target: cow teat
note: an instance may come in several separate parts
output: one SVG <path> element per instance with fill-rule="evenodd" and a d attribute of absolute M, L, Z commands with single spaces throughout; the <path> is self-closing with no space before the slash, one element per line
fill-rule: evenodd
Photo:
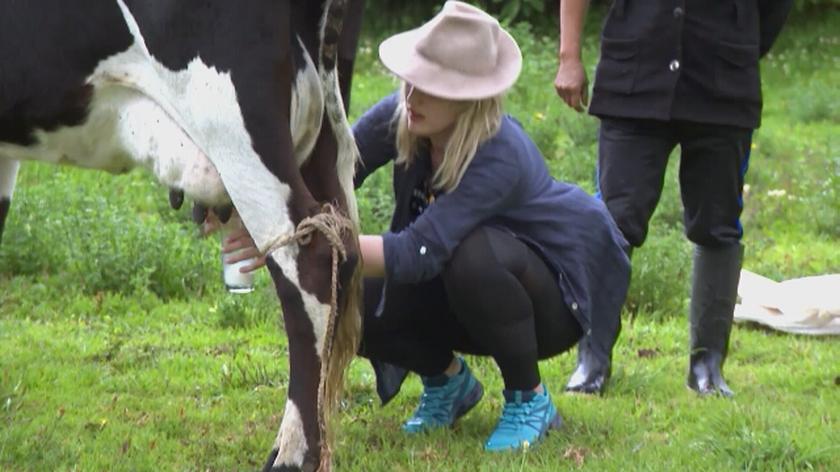
<path fill-rule="evenodd" d="M 208 210 L 206 206 L 196 202 L 193 206 L 192 211 L 192 220 L 197 224 L 201 224 L 206 220 Z"/>
<path fill-rule="evenodd" d="M 232 215 L 233 211 L 233 205 L 222 205 L 220 206 L 213 207 L 213 211 L 218 218 L 221 223 L 223 224 L 227 223 L 230 219 Z"/>
<path fill-rule="evenodd" d="M 174 210 L 178 210 L 182 207 L 184 200 L 184 191 L 177 189 L 170 189 L 169 196 L 169 201 L 171 206 Z"/>

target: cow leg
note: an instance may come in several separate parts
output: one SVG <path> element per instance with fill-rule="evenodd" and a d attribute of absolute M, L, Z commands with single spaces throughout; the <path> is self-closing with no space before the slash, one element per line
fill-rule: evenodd
<path fill-rule="evenodd" d="M 311 421 L 324 415 L 329 417 L 336 402 L 346 367 L 356 350 L 360 328 L 356 294 L 359 288 L 357 230 L 342 235 L 341 239 L 347 252 L 347 258 L 339 267 L 337 284 L 340 289 L 337 304 L 338 311 L 329 359 L 324 358 L 332 294 L 332 268 L 333 248 L 322 234 L 316 233 L 309 244 L 301 247 L 296 259 L 298 274 L 297 285 L 287 277 L 288 272 L 270 262 L 269 267 L 282 301 L 285 325 L 289 343 L 290 375 L 287 405 L 273 450 L 265 469 L 273 471 L 296 470 L 294 464 L 302 464 L 301 470 L 318 470 L 319 464 L 329 463 L 329 457 L 322 457 L 318 445 L 330 438 L 323 438 L 318 424 Z M 301 174 L 313 198 L 322 203 L 331 203 L 346 215 L 356 209 L 351 196 L 340 183 L 339 174 L 352 175 L 356 147 L 340 150 L 331 125 L 325 120 L 311 156 L 301 169 Z M 325 403 L 319 406 L 319 387 L 321 368 L 324 361 L 329 365 Z M 308 303 L 305 299 L 308 294 L 313 294 L 318 303 Z M 354 146 L 352 140 L 344 143 Z M 296 206 L 293 196 L 292 207 Z"/>
<path fill-rule="evenodd" d="M 336 55 L 335 43 L 340 33 L 344 1 L 333 1 L 323 24 L 320 74 L 328 120 L 323 121 L 313 152 L 301 169 L 301 175 L 311 196 L 319 202 L 333 204 L 353 220 L 353 231 L 340 236 L 348 257 L 339 267 L 337 285 L 342 288 L 337 301 L 337 315 L 332 336 L 327 329 L 330 323 L 333 284 L 332 261 L 336 255 L 324 235 L 316 234 L 308 245 L 301 247 L 296 261 L 299 285 L 293 284 L 284 268 L 268 266 L 284 301 L 284 317 L 289 340 L 290 374 L 287 407 L 273 451 L 264 469 L 273 471 L 302 469 L 328 471 L 332 465 L 329 450 L 329 433 L 321 429 L 321 422 L 329 419 L 337 402 L 346 366 L 355 354 L 360 328 L 357 298 L 359 287 L 356 205 L 352 192 L 352 176 L 357 154 L 342 103 L 335 63 Z M 315 449 L 309 448 L 300 456 L 301 448 L 294 443 L 322 446 Z M 320 305 L 306 302 L 307 294 L 313 294 Z M 319 384 L 324 381 L 324 397 L 319 396 Z M 321 377 L 323 364 L 328 366 L 326 379 Z M 312 427 L 312 419 L 317 419 L 316 427 Z M 301 429 L 305 437 L 299 436 Z"/>
<path fill-rule="evenodd" d="M 285 410 L 272 452 L 265 466 L 265 471 L 316 471 L 320 460 L 319 451 L 320 435 L 317 423 L 317 395 L 320 366 L 317 349 L 318 344 L 313 313 L 320 313 L 319 319 L 329 315 L 318 304 L 311 303 L 298 285 L 302 283 L 286 276 L 289 271 L 285 270 L 273 260 L 269 258 L 268 265 L 283 307 L 283 315 L 288 343 L 290 373 Z"/>
<path fill-rule="evenodd" d="M 300 253 L 311 251 L 311 246 L 300 245 L 293 241 L 288 244 L 280 244 L 275 238 L 290 236 L 303 219 L 319 213 L 320 206 L 308 189 L 300 173 L 294 154 L 290 119 L 293 84 L 296 74 L 305 65 L 296 63 L 292 46 L 292 28 L 290 13 L 293 8 L 308 6 L 306 2 L 265 2 L 266 7 L 264 24 L 277 26 L 266 31 L 279 31 L 279 36 L 260 39 L 278 49 L 270 61 L 248 63 L 249 67 L 231 74 L 238 102 L 253 149 L 263 165 L 254 165 L 226 155 L 216 155 L 214 162 L 243 222 L 260 250 L 268 253 L 267 264 L 281 302 L 285 329 L 289 342 L 289 359 L 290 373 L 285 410 L 271 456 L 266 466 L 266 470 L 315 470 L 320 462 L 317 402 L 319 367 L 318 355 L 324 336 L 315 327 L 324 325 L 330 309 L 327 285 L 320 289 L 304 282 L 300 276 L 298 258 Z M 329 266 L 323 262 L 324 271 Z"/>
<path fill-rule="evenodd" d="M 332 257 L 338 257 L 323 234 L 316 234 L 308 245 L 301 247 L 296 261 L 299 287 L 286 277 L 287 272 L 269 263 L 278 292 L 283 300 L 284 316 L 289 345 L 290 373 L 288 398 L 284 417 L 266 470 L 295 470 L 291 465 L 303 463 L 302 470 L 318 470 L 319 464 L 329 464 L 329 458 L 322 455 L 329 450 L 316 447 L 330 438 L 322 437 L 320 425 L 311 421 L 322 417 L 329 418 L 337 401 L 345 370 L 356 350 L 360 328 L 358 309 L 358 293 L 359 289 L 357 231 L 342 234 L 342 241 L 347 252 L 347 259 L 339 266 L 337 282 L 338 293 L 337 310 L 333 334 L 327 333 L 327 326 L 330 321 L 333 284 Z M 329 126 L 325 123 L 312 157 L 302 170 L 304 179 L 317 201 L 333 203 L 345 212 L 348 207 L 347 198 L 336 174 L 336 141 Z M 324 403 L 319 404 L 319 387 L 323 362 L 328 365 Z M 305 296 L 313 293 L 318 303 L 306 303 Z M 331 340 L 332 349 L 326 349 Z M 305 449 L 303 457 L 298 454 Z M 301 430 L 306 435 L 299 437 Z"/>
<path fill-rule="evenodd" d="M 332 336 L 326 330 L 332 314 L 332 249 L 326 238 L 319 234 L 314 234 L 311 242 L 300 247 L 291 268 L 287 266 L 291 261 L 281 256 L 276 259 L 286 259 L 279 265 L 274 256 L 267 262 L 283 305 L 283 314 L 288 341 L 290 371 L 286 407 L 273 450 L 265 469 L 273 471 L 292 470 L 314 471 L 319 469 L 320 464 L 329 463 L 329 455 L 320 445 L 329 438 L 323 435 L 320 420 L 328 417 L 337 398 L 337 392 L 345 367 L 354 353 L 359 331 L 358 314 L 351 314 L 340 308 Z M 355 243 L 344 237 L 348 252 L 348 261 L 341 265 L 339 287 L 349 287 L 347 266 L 356 266 L 358 252 Z M 329 376 L 323 400 L 319 393 L 323 363 L 329 366 Z M 348 297 L 342 295 L 337 307 L 346 308 Z M 332 353 L 327 347 L 332 340 Z M 297 277 L 292 276 L 297 267 Z"/>
<path fill-rule="evenodd" d="M 316 471 L 320 460 L 319 447 L 321 439 L 318 424 L 318 407 L 317 398 L 320 367 L 319 353 L 323 344 L 323 332 L 318 331 L 329 315 L 329 302 L 328 285 L 324 283 L 314 283 L 305 277 L 311 270 L 306 268 L 306 264 L 317 264 L 320 269 L 326 271 L 329 263 L 329 248 L 317 243 L 321 239 L 317 234 L 309 245 L 291 244 L 269 250 L 271 255 L 267 260 L 267 265 L 281 303 L 285 330 L 288 340 L 290 374 L 284 415 L 270 456 L 263 470 L 280 471 Z M 294 162 L 283 162 L 283 170 L 280 179 L 291 186 L 291 197 L 288 203 L 288 212 L 292 223 L 297 227 L 303 219 L 318 214 L 320 206 L 306 186 L 297 168 L 288 169 Z M 313 248 L 319 248 L 319 257 L 302 257 L 301 254 L 314 254 Z"/>
<path fill-rule="evenodd" d="M 2 241 L 3 228 L 11 205 L 11 199 L 14 189 L 19 165 L 18 161 L 0 157 L 0 241 Z"/>

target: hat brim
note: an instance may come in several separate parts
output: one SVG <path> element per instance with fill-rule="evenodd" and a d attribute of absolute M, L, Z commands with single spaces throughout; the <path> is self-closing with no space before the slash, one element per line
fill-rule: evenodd
<path fill-rule="evenodd" d="M 510 34 L 502 29 L 499 40 L 497 65 L 489 75 L 473 75 L 443 67 L 417 52 L 416 46 L 421 37 L 421 28 L 393 35 L 379 45 L 379 56 L 384 66 L 401 79 L 434 96 L 455 100 L 477 100 L 500 95 L 514 85 L 521 71 L 522 65 L 522 56 L 518 46 Z"/>

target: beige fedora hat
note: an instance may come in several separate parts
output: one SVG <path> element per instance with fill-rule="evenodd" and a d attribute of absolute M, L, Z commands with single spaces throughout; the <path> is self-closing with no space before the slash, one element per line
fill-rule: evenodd
<path fill-rule="evenodd" d="M 392 36 L 381 43 L 379 49 L 380 58 L 384 65 L 400 78 L 429 94 L 443 98 L 459 100 L 476 100 L 499 95 L 514 84 L 521 70 L 522 58 L 519 48 L 512 36 L 500 26 L 497 20 L 480 9 L 462 2 L 447 1 L 440 12 L 428 22 L 418 28 Z"/>

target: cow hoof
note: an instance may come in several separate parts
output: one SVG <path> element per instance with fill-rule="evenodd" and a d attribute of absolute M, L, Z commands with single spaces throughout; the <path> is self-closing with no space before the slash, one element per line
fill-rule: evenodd
<path fill-rule="evenodd" d="M 264 472 L 314 472 L 318 469 L 319 462 L 307 461 L 301 466 L 283 464 L 275 466 L 274 463 L 275 462 L 279 451 L 277 449 L 273 449 L 270 454 L 262 470 Z"/>
<path fill-rule="evenodd" d="M 303 469 L 299 468 L 300 467 L 285 465 L 281 465 L 281 466 L 273 468 L 270 469 L 270 472 L 303 472 Z"/>
<path fill-rule="evenodd" d="M 216 215 L 221 223 L 223 224 L 227 223 L 230 219 L 232 215 L 233 211 L 233 205 L 224 205 L 222 206 L 214 207 L 213 211 Z"/>
<path fill-rule="evenodd" d="M 277 449 L 273 449 L 269 455 L 269 456 L 262 470 L 264 472 L 271 472 L 275 469 L 272 468 L 278 454 L 279 450 Z"/>
<path fill-rule="evenodd" d="M 178 210 L 182 207 L 184 200 L 184 192 L 181 190 L 171 189 L 169 193 L 169 201 L 171 206 L 174 210 Z"/>
<path fill-rule="evenodd" d="M 192 211 L 192 218 L 195 224 L 202 224 L 205 220 L 207 216 L 207 207 L 204 206 L 198 203 L 194 203 Z"/>

